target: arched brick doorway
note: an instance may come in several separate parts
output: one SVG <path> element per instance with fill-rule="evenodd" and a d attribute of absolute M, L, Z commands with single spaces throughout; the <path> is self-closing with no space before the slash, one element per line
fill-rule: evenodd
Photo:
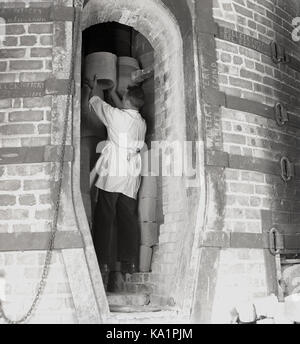
<path fill-rule="evenodd" d="M 198 123 L 196 109 L 196 88 L 194 58 L 194 46 L 191 16 L 185 1 L 179 1 L 175 8 L 169 1 L 144 1 L 142 5 L 138 0 L 130 1 L 123 0 L 110 2 L 103 0 L 89 0 L 83 10 L 82 31 L 93 25 L 113 21 L 130 26 L 147 38 L 155 52 L 155 139 L 169 141 L 198 141 Z M 196 234 L 196 228 L 200 189 L 197 177 L 189 179 L 183 177 L 161 177 L 160 189 L 164 219 L 163 223 L 160 227 L 160 234 L 158 251 L 152 263 L 152 278 L 153 286 L 152 303 L 161 305 L 170 304 L 190 309 L 197 268 L 195 254 L 197 255 Z M 89 233 L 89 229 L 86 222 L 83 218 L 81 222 L 87 243 L 87 259 L 95 291 L 105 313 L 108 309 Z M 192 158 L 197 163 L 196 171 L 199 167 L 198 152 L 194 148 Z M 82 204 L 77 207 L 78 214 L 84 216 Z M 75 123 L 75 136 L 78 144 L 78 128 Z"/>

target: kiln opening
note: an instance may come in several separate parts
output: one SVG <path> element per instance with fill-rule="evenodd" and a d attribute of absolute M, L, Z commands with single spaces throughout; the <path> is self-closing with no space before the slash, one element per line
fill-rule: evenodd
<path fill-rule="evenodd" d="M 121 100 L 128 87 L 138 85 L 143 89 L 145 96 L 145 102 L 140 112 L 146 123 L 147 127 L 145 147 L 149 148 L 154 137 L 155 119 L 154 72 L 154 50 L 146 38 L 131 27 L 114 22 L 108 22 L 91 26 L 83 32 L 82 67 L 81 133 L 81 191 L 86 213 L 94 239 L 95 237 L 95 228 L 101 229 L 101 219 L 98 213 L 97 206 L 99 189 L 95 187 L 95 183 L 90 184 L 90 174 L 100 156 L 107 137 L 107 131 L 105 126 L 95 114 L 89 105 L 89 101 L 95 76 L 98 80 L 95 93 L 113 107 L 115 104 L 110 94 L 110 89 L 114 87 Z M 116 220 L 113 231 L 113 251 L 110 255 L 108 291 L 122 291 L 126 288 L 125 281 L 119 278 L 119 273 L 150 272 L 153 253 L 158 242 L 159 215 L 157 211 L 158 207 L 158 196 L 157 177 L 144 176 L 142 180 L 138 195 L 138 205 L 136 210 L 139 222 L 139 236 L 134 261 L 127 260 L 128 238 L 123 237 Z M 101 267 L 101 262 L 98 256 L 98 261 Z M 108 233 L 102 233 L 104 237 Z"/>

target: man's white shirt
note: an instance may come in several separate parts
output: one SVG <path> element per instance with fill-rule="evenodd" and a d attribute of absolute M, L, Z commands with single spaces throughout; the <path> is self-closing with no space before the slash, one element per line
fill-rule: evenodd
<path fill-rule="evenodd" d="M 100 157 L 96 165 L 96 171 L 99 177 L 96 183 L 96 187 L 109 192 L 115 192 L 124 194 L 129 197 L 136 199 L 140 185 L 141 179 L 142 161 L 140 152 L 144 146 L 146 131 L 146 125 L 145 121 L 141 116 L 139 112 L 135 110 L 125 109 L 121 110 L 113 107 L 104 101 L 99 96 L 95 96 L 90 99 L 89 103 L 97 115 L 107 128 L 108 139 Z"/>

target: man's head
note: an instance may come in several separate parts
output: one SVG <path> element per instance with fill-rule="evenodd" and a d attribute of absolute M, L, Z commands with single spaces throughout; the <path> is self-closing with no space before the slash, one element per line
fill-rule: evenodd
<path fill-rule="evenodd" d="M 130 109 L 139 110 L 143 107 L 144 103 L 144 100 L 145 96 L 144 92 L 140 86 L 134 86 L 132 87 L 128 87 L 127 92 L 124 94 L 123 99 L 123 104 L 124 108 Z"/>

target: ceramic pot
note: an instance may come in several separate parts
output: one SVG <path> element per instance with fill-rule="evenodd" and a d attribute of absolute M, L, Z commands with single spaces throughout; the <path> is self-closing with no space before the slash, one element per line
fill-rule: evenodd
<path fill-rule="evenodd" d="M 125 57 L 127 56 L 123 57 L 119 57 L 118 60 L 118 83 L 117 90 L 120 96 L 123 96 L 127 90 L 128 86 L 134 86 L 137 84 L 132 81 L 132 73 L 135 71 L 141 69 L 137 60 L 131 57 Z"/>
<path fill-rule="evenodd" d="M 104 90 L 110 89 L 116 86 L 117 78 L 117 56 L 108 52 L 98 52 L 89 55 L 85 57 L 84 74 L 84 79 L 88 81 L 91 86 L 93 85 L 93 81 L 95 76 L 96 76 L 99 86 Z"/>
<path fill-rule="evenodd" d="M 156 223 L 146 222 L 142 222 L 141 224 L 140 222 L 141 236 L 141 244 L 146 246 L 151 247 L 158 243 L 158 224 Z"/>
<path fill-rule="evenodd" d="M 157 177 L 153 176 L 143 176 L 142 179 L 141 186 L 139 192 L 139 199 L 144 198 L 157 198 Z"/>
<path fill-rule="evenodd" d="M 140 198 L 138 204 L 138 211 L 139 221 L 142 222 L 156 222 L 157 216 L 157 203 L 155 198 Z"/>
<path fill-rule="evenodd" d="M 152 254 L 152 248 L 142 245 L 140 247 L 140 272 L 149 272 L 151 268 Z"/>

